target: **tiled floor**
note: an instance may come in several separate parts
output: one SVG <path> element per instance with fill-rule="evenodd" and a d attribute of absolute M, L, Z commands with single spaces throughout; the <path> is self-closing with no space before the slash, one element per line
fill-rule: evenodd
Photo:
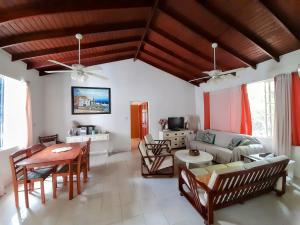
<path fill-rule="evenodd" d="M 20 224 L 37 225 L 110 225 L 203 225 L 203 220 L 187 201 L 185 198 L 180 196 L 178 191 L 176 178 L 151 178 L 145 179 L 140 176 L 140 169 L 139 158 L 136 151 L 133 153 L 129 152 L 116 154 L 107 158 L 103 157 L 94 157 L 93 164 L 88 184 L 83 186 L 83 192 L 80 196 L 76 196 L 72 201 L 67 200 L 67 190 L 58 190 L 58 199 L 54 200 L 52 198 L 51 182 L 49 180 L 46 185 L 47 188 L 46 205 L 40 203 L 39 193 L 30 196 L 30 209 L 26 209 L 22 200 L 20 204 L 21 207 L 19 211 L 15 209 L 14 202 L 13 193 L 10 192 L 0 199 L 0 225 L 16 225 Z M 293 186 L 288 187 L 288 191 L 283 197 L 279 198 L 272 194 L 268 194 L 258 198 L 249 201 L 243 204 L 239 204 L 220 210 L 215 213 L 215 224 L 222 225 L 235 225 L 239 224 L 248 225 L 300 225 L 300 186 Z M 23 194 L 19 198 L 23 200 Z"/>

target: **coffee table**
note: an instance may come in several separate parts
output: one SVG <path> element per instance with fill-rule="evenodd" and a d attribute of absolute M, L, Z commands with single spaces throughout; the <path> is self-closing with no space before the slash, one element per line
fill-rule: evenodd
<path fill-rule="evenodd" d="M 210 154 L 206 152 L 202 151 L 200 151 L 200 155 L 198 156 L 193 156 L 189 155 L 189 150 L 187 149 L 185 150 L 179 150 L 175 152 L 175 157 L 182 161 L 186 163 L 186 167 L 189 168 L 190 164 L 204 164 L 211 163 L 212 159 L 213 161 L 213 156 Z"/>

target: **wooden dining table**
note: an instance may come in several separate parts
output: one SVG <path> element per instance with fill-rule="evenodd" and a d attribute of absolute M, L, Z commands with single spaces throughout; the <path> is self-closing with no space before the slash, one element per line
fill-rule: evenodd
<path fill-rule="evenodd" d="M 74 160 L 78 157 L 84 144 L 82 143 L 71 143 L 67 144 L 57 144 L 47 147 L 41 151 L 17 163 L 16 165 L 23 168 L 24 176 L 24 187 L 25 199 L 26 207 L 29 208 L 28 190 L 27 181 L 28 177 L 27 176 L 27 171 L 30 169 L 39 167 L 52 166 L 68 164 L 69 168 L 69 200 L 73 199 L 73 175 L 72 164 Z M 56 153 L 51 150 L 63 147 L 70 147 L 73 149 L 63 152 Z"/>

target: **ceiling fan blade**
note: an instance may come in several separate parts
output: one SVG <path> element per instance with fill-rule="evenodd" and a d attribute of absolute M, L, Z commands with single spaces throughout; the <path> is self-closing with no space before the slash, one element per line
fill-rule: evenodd
<path fill-rule="evenodd" d="M 96 66 L 92 66 L 84 68 L 85 71 L 90 71 L 88 72 L 93 71 L 97 71 L 101 70 L 99 71 L 103 70 L 101 66 L 99 65 L 94 65 Z"/>
<path fill-rule="evenodd" d="M 72 70 L 58 70 L 54 71 L 44 71 L 47 73 L 71 73 L 74 71 Z"/>
<path fill-rule="evenodd" d="M 191 82 L 204 79 L 208 78 L 212 78 L 209 76 L 205 76 L 207 77 L 202 77 L 190 80 L 187 82 Z"/>
<path fill-rule="evenodd" d="M 65 64 L 57 61 L 55 60 L 48 60 L 48 61 L 53 63 L 56 64 L 66 67 L 66 68 L 73 69 L 73 67 Z"/>
<path fill-rule="evenodd" d="M 220 73 L 220 75 L 226 74 L 230 74 L 236 72 L 237 72 L 243 69 L 244 68 L 237 68 L 239 69 L 235 69 L 226 71 Z"/>
<path fill-rule="evenodd" d="M 231 72 L 227 73 L 223 73 L 217 77 L 221 77 L 229 75 L 236 76 L 236 72 Z"/>
<path fill-rule="evenodd" d="M 108 80 L 108 78 L 106 77 L 93 72 L 85 72 L 87 71 L 83 72 L 88 75 L 100 78 L 106 80 Z"/>

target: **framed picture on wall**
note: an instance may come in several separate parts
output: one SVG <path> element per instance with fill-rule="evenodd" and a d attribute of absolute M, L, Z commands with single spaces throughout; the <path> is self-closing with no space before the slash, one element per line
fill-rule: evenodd
<path fill-rule="evenodd" d="M 72 114 L 110 114 L 111 112 L 111 92 L 110 88 L 94 87 L 75 87 L 74 85 L 71 89 L 72 97 Z"/>

